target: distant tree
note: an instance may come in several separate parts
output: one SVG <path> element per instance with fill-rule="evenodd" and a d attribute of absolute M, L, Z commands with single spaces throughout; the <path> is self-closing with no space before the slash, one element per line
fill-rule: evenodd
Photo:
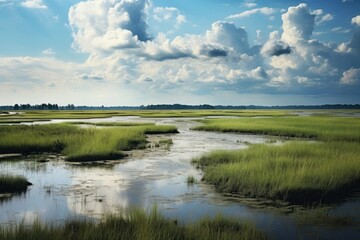
<path fill-rule="evenodd" d="M 19 110 L 19 105 L 17 104 L 14 105 L 14 110 Z"/>

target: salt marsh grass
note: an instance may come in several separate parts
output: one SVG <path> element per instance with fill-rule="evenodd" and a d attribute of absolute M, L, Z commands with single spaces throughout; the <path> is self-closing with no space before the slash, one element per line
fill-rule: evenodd
<path fill-rule="evenodd" d="M 31 183 L 29 183 L 25 177 L 21 176 L 1 175 L 0 176 L 0 193 L 9 192 L 16 192 L 25 191 L 29 185 L 31 185 Z"/>
<path fill-rule="evenodd" d="M 295 141 L 280 146 L 258 145 L 251 145 L 248 149 L 236 151 L 216 151 L 194 160 L 204 171 L 204 179 L 213 184 L 222 192 L 240 193 L 248 196 L 287 200 L 294 203 L 306 204 L 310 203 L 331 202 L 340 199 L 360 184 L 360 118 L 304 117 L 287 117 L 285 118 L 273 118 L 255 119 L 251 118 L 233 119 L 224 119 L 204 120 L 205 125 L 195 128 L 199 130 L 246 133 L 309 138 L 313 138 L 322 142 L 307 142 Z"/>
<path fill-rule="evenodd" d="M 67 124 L 50 124 L 44 125 L 25 126 L 21 125 L 13 126 L 0 126 L 0 153 L 22 153 L 27 154 L 35 152 L 56 152 L 64 154 L 69 161 L 85 161 L 96 160 L 119 159 L 124 155 L 119 151 L 134 149 L 145 146 L 146 141 L 145 134 L 160 133 L 173 133 L 177 132 L 176 128 L 172 126 L 162 126 L 148 125 L 129 127 L 110 127 L 99 129 L 91 128 L 87 129 L 83 129 L 73 125 Z"/>
<path fill-rule="evenodd" d="M 220 240 L 235 239 L 261 239 L 266 239 L 265 235 L 248 222 L 240 222 L 233 220 L 220 217 L 213 219 L 204 219 L 195 224 L 183 226 L 179 225 L 175 221 L 168 220 L 159 215 L 156 210 L 149 213 L 139 210 L 135 210 L 127 215 L 112 215 L 105 217 L 105 219 L 99 223 L 73 220 L 74 221 L 68 221 L 62 226 L 53 226 L 49 224 L 43 224 L 39 222 L 35 222 L 32 226 L 25 226 L 23 223 L 15 227 L 5 228 L 0 229 L 0 239 L 12 240 L 19 239 L 52 239 L 56 240 L 79 239 L 77 240 L 85 239 L 89 240 L 94 239 L 121 240 L 119 239 L 157 240 L 182 240 L 180 239 L 189 240 L 201 240 L 216 239 Z"/>
<path fill-rule="evenodd" d="M 291 137 L 312 138 L 324 141 L 330 141 L 334 140 L 339 141 L 355 141 L 360 142 L 360 118 L 347 118 L 325 117 L 284 117 L 282 118 L 250 118 L 228 119 L 211 119 L 203 121 L 204 125 L 196 127 L 195 130 L 215 131 L 226 132 L 237 132 L 253 134 L 263 134 L 270 135 Z"/>
<path fill-rule="evenodd" d="M 332 200 L 337 197 L 341 197 L 341 192 L 347 188 L 351 188 L 353 184 L 358 184 L 360 179 L 360 149 L 358 143 L 344 142 L 311 143 L 301 142 L 291 142 L 282 146 L 252 145 L 247 150 L 231 151 L 217 151 L 203 156 L 194 161 L 205 170 L 204 179 L 207 181 L 214 184 L 220 191 L 238 193 L 254 197 L 277 198 L 293 202 L 300 203 Z"/>
<path fill-rule="evenodd" d="M 169 118 L 173 117 L 196 117 L 219 116 L 238 116 L 242 117 L 265 116 L 285 116 L 294 115 L 290 111 L 282 110 L 135 110 L 129 111 L 127 110 L 111 111 L 50 111 L 40 110 L 42 111 L 22 111 L 22 114 L 10 115 L 0 115 L 0 123 L 14 123 L 38 121 L 42 121 L 54 119 L 78 119 L 101 118 L 107 118 L 115 116 L 137 116 L 147 118 L 161 118 L 165 117 Z"/>

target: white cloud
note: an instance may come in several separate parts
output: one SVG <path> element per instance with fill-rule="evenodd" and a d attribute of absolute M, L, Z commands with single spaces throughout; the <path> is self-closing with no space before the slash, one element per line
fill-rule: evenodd
<path fill-rule="evenodd" d="M 51 49 L 44 49 L 44 58 L 0 58 L 0 83 L 7 88 L 0 88 L 0 94 L 7 94 L 12 89 L 8 86 L 25 83 L 33 88 L 44 86 L 52 86 L 59 91 L 74 94 L 77 90 L 83 92 L 87 91 L 96 96 L 96 89 L 103 90 L 103 96 L 107 94 L 115 99 L 121 99 L 115 91 L 123 93 L 133 89 L 147 94 L 138 94 L 136 102 L 140 102 L 153 96 L 169 96 L 169 93 L 210 94 L 222 90 L 232 92 L 250 92 L 254 91 L 270 93 L 276 92 L 301 93 L 305 89 L 314 93 L 326 93 L 330 85 L 340 88 L 357 82 L 356 77 L 360 68 L 358 61 L 359 57 L 360 31 L 355 31 L 353 37 L 348 43 L 336 44 L 325 43 L 312 39 L 316 16 L 325 16 L 323 10 L 312 11 L 306 4 L 291 7 L 282 15 L 283 31 L 273 31 L 263 46 L 250 46 L 247 31 L 233 23 L 224 21 L 215 21 L 204 34 L 189 34 L 179 35 L 169 38 L 165 33 L 159 32 L 149 37 L 147 24 L 158 21 L 171 21 L 172 25 L 186 21 L 176 8 L 162 8 L 152 7 L 148 0 L 87 0 L 70 7 L 69 19 L 75 46 L 78 50 L 90 55 L 84 64 L 68 64 L 51 57 L 55 52 Z M 262 41 L 261 32 L 257 30 L 258 44 Z M 334 28 L 333 32 L 345 30 L 341 28 Z"/>
<path fill-rule="evenodd" d="M 348 47 L 347 44 L 343 43 L 341 43 L 336 49 L 335 51 L 341 53 L 349 53 L 351 52 L 351 48 Z"/>
<path fill-rule="evenodd" d="M 341 27 L 335 27 L 331 29 L 331 32 L 338 33 L 348 33 L 352 30 L 348 29 L 345 29 Z"/>
<path fill-rule="evenodd" d="M 49 49 L 46 49 L 41 52 L 43 55 L 52 56 L 56 54 L 54 50 L 51 48 L 47 48 Z"/>
<path fill-rule="evenodd" d="M 244 6 L 248 8 L 253 8 L 257 6 L 257 4 L 253 2 L 248 2 L 244 3 Z"/>
<path fill-rule="evenodd" d="M 326 14 L 324 15 L 323 15 L 318 18 L 316 18 L 316 24 L 318 24 L 318 25 L 323 23 L 326 22 L 330 21 L 334 19 L 334 16 L 330 14 Z"/>
<path fill-rule="evenodd" d="M 275 32 L 271 32 L 269 36 L 269 40 L 265 43 L 261 50 L 261 54 L 265 55 L 274 56 L 279 56 L 285 54 L 289 54 L 291 53 L 291 49 L 289 45 L 285 43 L 280 40 L 280 35 L 278 31 L 273 31 Z"/>
<path fill-rule="evenodd" d="M 291 45 L 291 44 L 295 44 L 300 41 L 308 40 L 312 34 L 314 28 L 315 16 L 314 14 L 311 14 L 307 4 L 302 3 L 295 7 L 289 7 L 288 11 L 282 15 L 283 25 L 283 29 L 282 40 L 287 43 Z"/>
<path fill-rule="evenodd" d="M 147 10 L 149 3 L 147 0 L 123 0 L 119 1 L 99 0 L 90 0 L 85 2 L 81 2 L 71 7 L 69 11 L 69 22 L 73 33 L 74 45 L 77 49 L 83 52 L 102 51 L 107 51 L 115 49 L 128 48 L 133 48 L 138 47 L 140 41 L 145 41 L 150 39 L 150 38 L 147 32 L 147 25 L 145 13 Z"/>
<path fill-rule="evenodd" d="M 43 9 L 47 9 L 47 7 L 43 2 L 42 0 L 26 0 L 23 2 L 21 2 L 21 6 L 28 8 Z"/>
<path fill-rule="evenodd" d="M 173 7 L 154 7 L 152 17 L 157 21 L 161 22 L 165 22 L 173 26 L 173 28 L 178 29 L 182 25 L 187 22 L 186 17 L 185 15 L 181 14 L 179 10 L 177 8 Z M 173 29 L 168 33 L 173 33 Z"/>
<path fill-rule="evenodd" d="M 342 78 L 340 79 L 340 83 L 346 85 L 352 85 L 360 83 L 360 68 L 356 69 L 357 68 L 352 68 L 349 70 L 344 72 Z"/>
<path fill-rule="evenodd" d="M 155 20 L 160 21 L 164 21 L 168 22 L 171 21 L 175 21 L 175 28 L 178 28 L 183 24 L 187 22 L 186 17 L 180 13 L 180 12 L 177 8 L 173 7 L 155 7 L 153 10 L 153 16 Z"/>
<path fill-rule="evenodd" d="M 313 11 L 311 11 L 312 16 L 313 15 L 315 15 L 315 21 L 316 25 L 319 25 L 325 22 L 326 22 L 330 21 L 334 19 L 334 16 L 328 13 L 329 14 L 324 14 L 324 10 L 322 9 L 317 9 Z"/>
<path fill-rule="evenodd" d="M 360 26 L 360 15 L 357 16 L 352 18 L 351 23 L 356 25 L 359 26 Z"/>
<path fill-rule="evenodd" d="M 233 19 L 247 17 L 256 14 L 271 15 L 275 13 L 276 13 L 276 9 L 267 7 L 262 7 L 264 8 L 257 8 L 249 10 L 247 10 L 238 14 L 231 15 L 225 18 L 229 19 Z"/>
<path fill-rule="evenodd" d="M 236 27 L 233 23 L 221 21 L 219 21 L 212 24 L 211 29 L 206 32 L 206 38 L 210 43 L 219 44 L 225 47 L 229 47 L 233 49 L 239 53 L 247 52 L 249 48 L 247 32 L 242 28 Z"/>

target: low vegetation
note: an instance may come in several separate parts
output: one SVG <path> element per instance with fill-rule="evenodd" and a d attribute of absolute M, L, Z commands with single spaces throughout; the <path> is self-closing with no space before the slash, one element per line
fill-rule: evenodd
<path fill-rule="evenodd" d="M 0 175 L 0 193 L 5 193 L 21 192 L 26 190 L 29 185 L 31 185 L 31 183 L 29 183 L 25 177 L 20 176 Z"/>
<path fill-rule="evenodd" d="M 117 239 L 160 240 L 182 239 L 189 240 L 228 239 L 266 239 L 265 235 L 248 222 L 240 222 L 220 217 L 213 219 L 204 219 L 195 224 L 184 226 L 178 225 L 176 221 L 167 220 L 162 217 L 155 211 L 148 214 L 143 211 L 137 210 L 125 216 L 115 215 L 106 217 L 104 221 L 97 223 L 82 221 L 68 221 L 62 226 L 45 225 L 38 222 L 29 227 L 22 224 L 15 227 L 5 228 L 0 229 L 0 239 L 5 239 L 9 240 L 16 239 L 52 239 L 57 240 L 76 239 L 78 240 L 85 239 L 89 240 L 94 239 Z"/>
<path fill-rule="evenodd" d="M 251 145 L 247 150 L 231 151 L 217 151 L 203 156 L 195 161 L 201 167 L 205 169 L 204 180 L 213 183 L 220 191 L 225 192 L 239 193 L 247 196 L 280 199 L 296 203 L 300 203 L 325 202 L 334 200 L 344 194 L 354 186 L 359 184 L 360 178 L 360 149 L 358 143 L 339 142 L 319 143 L 291 142 L 281 146 L 257 145 Z"/>
<path fill-rule="evenodd" d="M 153 123 L 131 122 L 93 122 L 84 122 L 78 121 L 80 122 L 67 122 L 67 124 L 82 125 L 88 125 L 104 127 L 116 127 L 114 126 L 123 127 L 142 126 L 152 126 L 156 125 Z"/>
<path fill-rule="evenodd" d="M 284 110 L 159 110 L 132 110 L 104 111 L 66 111 L 42 110 L 40 111 L 32 110 L 30 111 L 21 111 L 21 114 L 7 115 L 0 115 L 0 123 L 14 123 L 38 121 L 44 121 L 54 119 L 78 119 L 101 118 L 108 118 L 116 116 L 135 116 L 147 118 L 178 117 L 196 117 L 219 116 L 249 117 L 260 116 L 286 116 L 293 115 L 292 112 Z"/>
<path fill-rule="evenodd" d="M 251 145 L 247 150 L 231 151 L 216 151 L 194 160 L 204 171 L 204 180 L 213 184 L 222 192 L 238 193 L 249 196 L 284 200 L 294 203 L 302 204 L 332 202 L 340 199 L 360 185 L 360 119 L 356 118 L 293 117 L 286 118 L 236 119 L 206 120 L 204 126 L 197 127 L 198 130 L 237 132 L 311 138 L 323 141 L 321 142 L 307 142 L 295 141 L 280 146 L 262 145 Z"/>
<path fill-rule="evenodd" d="M 86 129 L 76 126 L 68 124 L 48 124 L 44 125 L 37 125 L 27 126 L 23 125 L 9 126 L 0 126 L 0 153 L 20 153 L 27 154 L 37 152 L 53 152 L 65 154 L 67 161 L 84 161 L 101 160 L 118 159 L 125 155 L 121 151 L 145 147 L 146 140 L 144 134 L 171 133 L 177 133 L 176 128 L 172 126 L 142 125 L 130 127 L 108 127 L 99 129 L 95 128 L 90 128 Z"/>
<path fill-rule="evenodd" d="M 285 117 L 283 118 L 250 118 L 228 119 L 213 119 L 203 120 L 204 125 L 193 128 L 196 130 L 225 132 L 232 132 L 270 135 L 290 137 L 311 138 L 324 141 L 353 141 L 360 142 L 360 118 L 347 118 L 325 117 Z"/>

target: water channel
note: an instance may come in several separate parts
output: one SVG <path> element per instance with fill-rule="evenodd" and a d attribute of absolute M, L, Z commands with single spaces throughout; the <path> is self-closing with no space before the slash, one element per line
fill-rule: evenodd
<path fill-rule="evenodd" d="M 200 181 L 203 174 L 191 164 L 191 160 L 215 149 L 244 149 L 249 144 L 263 143 L 280 144 L 286 140 L 280 139 L 269 141 L 269 137 L 261 136 L 226 133 L 219 133 L 195 131 L 190 129 L 199 123 L 190 118 L 144 119 L 136 117 L 114 117 L 105 119 L 90 119 L 85 121 L 92 122 L 121 121 L 152 122 L 159 124 L 175 125 L 181 133 L 149 136 L 148 140 L 155 142 L 161 139 L 172 139 L 173 143 L 170 148 L 152 147 L 142 150 L 136 150 L 128 152 L 129 156 L 120 161 L 107 163 L 99 165 L 81 165 L 65 163 L 62 156 L 50 155 L 44 155 L 38 157 L 51 160 L 47 162 L 30 161 L 26 160 L 13 162 L 0 162 L 1 173 L 24 175 L 33 184 L 26 193 L 6 198 L 0 198 L 0 225 L 7 226 L 21 222 L 30 223 L 36 219 L 47 222 L 60 224 L 70 218 L 80 219 L 85 218 L 100 219 L 104 214 L 125 211 L 134 208 L 150 209 L 156 204 L 162 214 L 166 217 L 176 219 L 182 223 L 192 222 L 205 216 L 214 216 L 220 213 L 224 216 L 249 220 L 276 239 L 349 239 L 360 239 L 359 225 L 330 228 L 328 226 L 299 224 L 293 215 L 287 213 L 291 206 L 287 206 L 280 210 L 252 199 L 228 197 L 216 192 L 213 187 Z M 354 218 L 359 224 L 359 217 L 360 201 L 358 196 L 347 200 L 333 208 L 332 214 L 345 214 Z M 200 183 L 188 185 L 187 176 L 194 176 Z M 52 120 L 51 122 L 73 121 L 71 120 Z M 47 122 L 38 122 L 42 124 Z"/>

